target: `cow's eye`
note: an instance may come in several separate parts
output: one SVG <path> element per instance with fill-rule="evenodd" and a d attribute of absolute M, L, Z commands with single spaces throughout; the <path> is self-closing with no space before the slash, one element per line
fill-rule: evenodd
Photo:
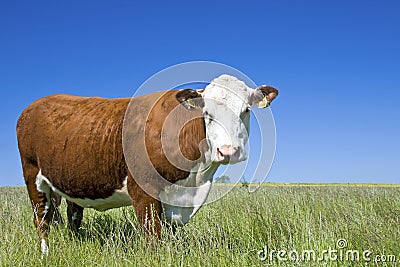
<path fill-rule="evenodd" d="M 209 114 L 206 110 L 203 114 L 203 115 L 205 119 L 209 124 L 213 121 L 213 117 L 210 115 Z"/>
<path fill-rule="evenodd" d="M 207 118 L 208 124 L 212 123 L 214 121 L 213 116 L 212 118 L 209 114 L 206 118 Z"/>

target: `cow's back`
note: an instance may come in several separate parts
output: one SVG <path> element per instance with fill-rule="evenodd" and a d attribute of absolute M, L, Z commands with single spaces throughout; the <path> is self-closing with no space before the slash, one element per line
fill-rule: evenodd
<path fill-rule="evenodd" d="M 53 185 L 71 197 L 80 198 L 93 198 L 106 197 L 112 194 L 116 188 L 121 188 L 123 182 L 127 175 L 127 170 L 123 156 L 122 145 L 122 128 L 124 115 L 130 99 L 112 99 L 79 97 L 66 95 L 54 95 L 37 100 L 31 104 L 20 116 L 17 127 L 18 144 L 21 156 L 22 164 L 37 164 L 43 175 L 49 179 Z"/>

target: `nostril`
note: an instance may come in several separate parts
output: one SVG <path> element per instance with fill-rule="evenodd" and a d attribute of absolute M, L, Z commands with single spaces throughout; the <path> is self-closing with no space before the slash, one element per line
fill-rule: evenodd
<path fill-rule="evenodd" d="M 217 149 L 218 155 L 223 158 L 224 156 L 224 155 L 218 147 Z"/>

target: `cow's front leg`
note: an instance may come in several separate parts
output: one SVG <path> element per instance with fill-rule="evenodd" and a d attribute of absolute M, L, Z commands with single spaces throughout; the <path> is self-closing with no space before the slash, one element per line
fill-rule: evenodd
<path fill-rule="evenodd" d="M 162 209 L 161 202 L 154 198 L 150 196 L 145 192 L 136 184 L 129 188 L 129 193 L 132 199 L 132 203 L 134 207 L 139 223 L 143 228 L 147 237 L 156 236 L 157 238 L 161 238 L 161 219 Z"/>

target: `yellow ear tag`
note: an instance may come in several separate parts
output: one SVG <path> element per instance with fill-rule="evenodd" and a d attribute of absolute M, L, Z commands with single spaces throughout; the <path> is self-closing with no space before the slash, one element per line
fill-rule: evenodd
<path fill-rule="evenodd" d="M 264 108 L 267 107 L 269 103 L 268 104 L 268 100 L 266 96 L 258 103 L 258 107 L 260 108 Z"/>
<path fill-rule="evenodd" d="M 192 98 L 188 98 L 186 101 L 187 105 L 192 108 L 195 108 L 196 106 L 194 100 Z"/>

